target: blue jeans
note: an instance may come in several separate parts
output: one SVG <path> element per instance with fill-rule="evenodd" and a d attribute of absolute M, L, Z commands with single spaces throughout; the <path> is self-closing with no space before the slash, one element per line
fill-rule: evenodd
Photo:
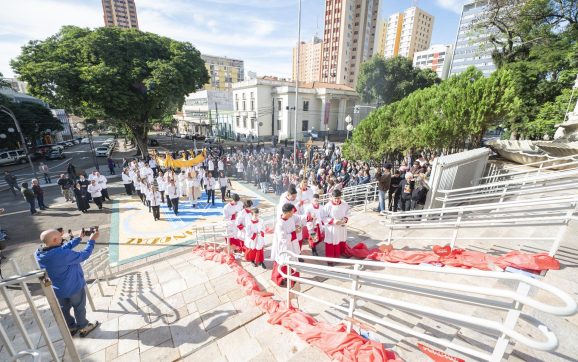
<path fill-rule="evenodd" d="M 86 318 L 86 296 L 85 289 L 84 287 L 73 295 L 65 298 L 57 297 L 63 314 L 66 321 L 70 329 L 75 328 L 84 328 L 88 324 L 88 320 Z M 74 317 L 71 316 L 70 311 L 71 307 L 74 311 Z"/>
<path fill-rule="evenodd" d="M 378 190 L 379 203 L 378 210 L 379 211 L 386 211 L 385 204 L 385 191 Z"/>

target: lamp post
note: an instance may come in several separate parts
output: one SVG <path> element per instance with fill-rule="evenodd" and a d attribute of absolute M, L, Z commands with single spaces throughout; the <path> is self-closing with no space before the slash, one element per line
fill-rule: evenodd
<path fill-rule="evenodd" d="M 20 125 L 15 116 L 13 112 L 8 108 L 4 106 L 0 106 L 0 111 L 8 115 L 14 122 L 16 129 L 20 136 L 21 141 L 27 157 L 28 162 L 31 168 L 32 174 L 34 178 L 37 178 L 36 172 L 34 168 L 25 139 L 23 133 L 22 133 Z M 14 130 L 11 128 L 9 128 L 8 131 L 12 129 L 12 133 Z"/>
<path fill-rule="evenodd" d="M 301 29 L 301 0 L 298 0 L 298 35 L 296 63 L 296 68 L 295 91 L 295 106 L 294 129 L 294 134 L 293 157 L 293 161 L 295 165 L 297 162 L 297 125 L 298 109 L 299 83 L 300 61 Z"/>
<path fill-rule="evenodd" d="M 89 140 L 89 145 L 91 152 L 94 164 L 97 171 L 100 171 L 99 168 L 98 160 L 97 160 L 93 143 L 92 133 L 92 129 L 82 122 L 78 122 L 75 127 L 81 131 L 85 130 L 87 134 L 87 136 Z"/>
<path fill-rule="evenodd" d="M 349 138 L 349 134 L 353 129 L 352 121 L 352 117 L 349 115 L 345 118 L 347 134 L 347 139 Z"/>

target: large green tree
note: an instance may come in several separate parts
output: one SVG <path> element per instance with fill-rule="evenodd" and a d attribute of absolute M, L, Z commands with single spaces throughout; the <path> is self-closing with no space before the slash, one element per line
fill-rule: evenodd
<path fill-rule="evenodd" d="M 104 27 L 93 30 L 66 25 L 56 34 L 42 41 L 33 41 L 22 47 L 22 53 L 10 63 L 21 79 L 28 82 L 31 93 L 53 104 L 79 115 L 111 120 L 113 124 L 130 130 L 142 154 L 147 154 L 147 135 L 152 120 L 175 110 L 182 105 L 185 95 L 201 88 L 208 80 L 207 72 L 198 50 L 187 42 L 180 42 L 154 34 L 136 30 Z"/>
<path fill-rule="evenodd" d="M 402 99 L 416 90 L 428 87 L 439 82 L 436 73 L 428 69 L 423 70 L 418 68 L 414 68 L 411 61 L 404 57 L 397 57 L 386 59 L 380 56 L 375 56 L 370 59 L 361 65 L 356 89 L 363 101 L 368 103 L 389 104 Z"/>
<path fill-rule="evenodd" d="M 13 112 L 20 125 L 24 137 L 29 140 L 34 140 L 41 136 L 48 128 L 52 131 L 61 131 L 63 128 L 61 122 L 53 115 L 49 109 L 42 105 L 32 102 L 25 102 L 15 103 L 10 101 L 10 99 L 0 94 L 0 105 L 7 107 Z M 5 139 L 0 139 L 0 148 L 9 148 L 22 147 L 20 139 L 17 134 L 9 132 L 9 129 L 16 130 L 13 120 L 6 114 L 0 111 L 0 133 L 9 136 Z"/>
<path fill-rule="evenodd" d="M 438 85 L 416 91 L 401 100 L 377 109 L 361 122 L 355 130 L 351 139 L 345 146 L 346 157 L 380 160 L 385 154 L 405 151 L 413 149 L 444 150 L 463 147 L 467 144 L 478 147 L 486 130 L 502 122 L 518 110 L 520 103 L 512 89 L 511 74 L 507 71 L 500 71 L 487 78 L 483 77 L 481 72 L 470 67 L 466 72 L 445 81 Z"/>

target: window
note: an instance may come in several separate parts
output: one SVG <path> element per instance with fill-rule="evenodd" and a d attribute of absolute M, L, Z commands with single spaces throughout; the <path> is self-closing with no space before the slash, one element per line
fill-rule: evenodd
<path fill-rule="evenodd" d="M 302 126 L 301 128 L 302 132 L 304 132 L 308 131 L 308 120 L 303 120 L 302 122 Z"/>
<path fill-rule="evenodd" d="M 253 111 L 255 110 L 254 105 L 254 99 L 251 99 L 250 102 L 250 110 Z"/>
<path fill-rule="evenodd" d="M 245 111 L 246 111 L 246 102 L 244 99 L 242 102 L 242 110 Z"/>
<path fill-rule="evenodd" d="M 238 115 L 236 118 L 236 127 L 240 127 L 240 118 Z"/>
<path fill-rule="evenodd" d="M 251 129 L 255 129 L 255 121 L 256 121 L 255 117 L 251 117 Z"/>
<path fill-rule="evenodd" d="M 281 120 L 278 119 L 277 122 L 277 130 L 280 130 L 281 128 Z"/>
<path fill-rule="evenodd" d="M 282 100 L 280 99 L 279 98 L 277 102 L 278 106 L 278 111 L 281 111 L 282 107 Z"/>
<path fill-rule="evenodd" d="M 305 111 L 305 112 L 309 111 L 309 101 L 307 100 L 308 101 L 303 101 L 303 111 Z"/>
<path fill-rule="evenodd" d="M 237 110 L 238 112 L 239 108 L 239 103 L 237 99 L 235 102 L 235 110 Z"/>
<path fill-rule="evenodd" d="M 243 117 L 243 128 L 247 128 L 247 117 L 245 117 L 247 116 Z"/>

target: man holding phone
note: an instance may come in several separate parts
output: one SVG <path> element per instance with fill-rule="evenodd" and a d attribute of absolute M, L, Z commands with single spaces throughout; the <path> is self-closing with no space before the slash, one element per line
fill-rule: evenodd
<path fill-rule="evenodd" d="M 90 323 L 86 318 L 86 294 L 85 289 L 86 285 L 81 263 L 89 258 L 94 248 L 95 242 L 99 236 L 97 228 L 91 235 L 84 250 L 78 251 L 72 250 L 81 243 L 82 237 L 77 237 L 66 243 L 62 243 L 62 235 L 57 229 L 50 229 L 41 233 L 40 238 L 44 244 L 35 252 L 35 257 L 41 269 L 45 269 L 52 283 L 53 288 L 60 305 L 61 309 L 72 335 L 80 331 L 80 336 L 84 337 L 98 326 L 99 322 Z M 71 308 L 74 312 L 74 318 L 70 313 Z"/>

